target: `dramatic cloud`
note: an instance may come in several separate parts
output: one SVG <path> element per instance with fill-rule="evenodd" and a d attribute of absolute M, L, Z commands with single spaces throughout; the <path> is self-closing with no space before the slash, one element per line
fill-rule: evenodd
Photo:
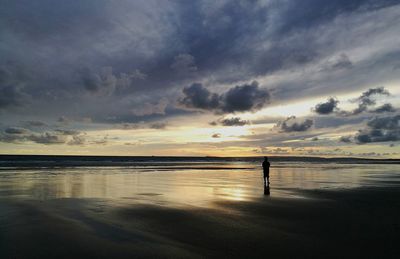
<path fill-rule="evenodd" d="M 376 103 L 376 102 L 373 98 L 373 96 L 380 95 L 384 95 L 388 96 L 391 94 L 383 87 L 378 87 L 376 88 L 372 88 L 362 93 L 362 95 L 355 100 L 359 103 L 360 110 L 361 109 L 365 109 L 369 106 L 377 104 Z"/>
<path fill-rule="evenodd" d="M 56 144 L 50 150 L 79 150 L 67 145 L 87 146 L 101 144 L 110 146 L 95 152 L 125 152 L 118 145 L 122 143 L 136 143 L 139 138 L 145 143 L 138 149 L 130 148 L 136 155 L 147 150 L 148 154 L 171 154 L 158 147 L 183 140 L 182 146 L 167 145 L 172 154 L 208 154 L 199 149 L 193 152 L 190 139 L 191 129 L 203 126 L 217 114 L 227 121 L 217 120 L 211 124 L 239 126 L 245 124 L 243 118 L 254 123 L 241 129 L 225 129 L 232 140 L 239 131 L 247 141 L 212 141 L 224 147 L 242 145 L 242 149 L 228 148 L 233 152 L 244 149 L 263 146 L 296 145 L 302 143 L 329 147 L 328 138 L 340 146 L 335 136 L 345 135 L 376 115 L 384 116 L 397 114 L 399 99 L 397 86 L 400 82 L 400 5 L 398 0 L 317 1 L 313 0 L 297 1 L 293 0 L 219 1 L 200 0 L 196 1 L 122 0 L 116 1 L 96 0 L 74 1 L 50 0 L 0 0 L 0 141 L 25 145 L 0 145 L 0 152 L 47 152 L 39 143 Z M 330 98 L 314 106 L 314 113 L 315 119 L 284 119 L 289 115 L 308 116 L 300 104 L 322 96 L 336 96 L 341 99 Z M 339 107 L 346 104 L 342 96 L 347 93 L 362 92 L 366 87 L 383 85 L 388 89 L 372 88 L 354 100 L 352 108 Z M 371 126 L 365 125 L 363 132 L 373 140 L 378 139 Z M 25 128 L 28 132 L 5 131 L 10 125 Z M 165 121 L 175 125 L 158 134 Z M 136 134 L 118 130 L 122 128 L 139 129 Z M 276 131 L 269 131 L 271 124 L 281 120 Z M 121 142 L 109 145 L 113 138 L 120 135 Z M 388 129 L 379 129 L 381 135 L 390 135 Z M 319 135 L 321 140 L 315 142 L 308 141 Z M 296 133 L 282 135 L 278 131 Z M 386 99 L 389 90 L 394 94 Z M 183 136 L 173 140 L 169 136 Z"/>
<path fill-rule="evenodd" d="M 312 110 L 318 114 L 325 115 L 334 113 L 338 115 L 347 117 L 360 114 L 364 112 L 378 113 L 393 112 L 397 111 L 396 110 L 391 103 L 386 103 L 374 109 L 369 109 L 369 107 L 376 105 L 376 97 L 381 96 L 390 96 L 390 92 L 383 87 L 379 87 L 375 88 L 371 88 L 361 94 L 358 98 L 351 100 L 353 103 L 357 103 L 357 108 L 350 111 L 341 110 L 338 106 L 339 101 L 335 98 L 331 97 L 325 102 L 317 104 Z"/>
<path fill-rule="evenodd" d="M 29 130 L 22 128 L 11 127 L 6 129 L 5 130 L 4 132 L 8 134 L 24 134 L 29 132 Z"/>
<path fill-rule="evenodd" d="M 204 87 L 199 83 L 195 83 L 183 89 L 184 97 L 178 101 L 180 104 L 188 108 L 192 108 L 204 110 L 214 110 L 218 108 L 220 104 L 220 97 L 217 93 L 212 93 Z"/>
<path fill-rule="evenodd" d="M 370 127 L 376 129 L 382 129 L 393 130 L 400 129 L 400 115 L 394 115 L 396 116 L 380 117 L 376 117 L 370 120 L 367 124 Z"/>
<path fill-rule="evenodd" d="M 147 123 L 142 122 L 138 123 L 124 123 L 118 127 L 124 130 L 130 130 L 147 129 L 164 129 L 167 127 L 168 123 L 166 122 L 159 122 Z"/>
<path fill-rule="evenodd" d="M 270 99 L 270 94 L 268 90 L 259 88 L 258 82 L 254 81 L 250 84 L 236 86 L 221 94 L 212 93 L 207 89 L 198 83 L 192 85 L 183 89 L 184 97 L 179 100 L 180 104 L 188 108 L 213 111 L 216 113 L 230 113 L 251 111 L 255 111 L 259 110 L 269 103 Z"/>
<path fill-rule="evenodd" d="M 154 129 L 165 129 L 167 127 L 167 123 L 161 122 L 156 122 L 158 123 L 153 123 L 149 125 L 149 128 Z"/>
<path fill-rule="evenodd" d="M 1 132 L 0 133 L 0 142 L 15 143 L 32 142 L 40 144 L 44 144 L 48 145 L 53 144 L 63 144 L 67 143 L 71 145 L 83 145 L 85 141 L 83 133 L 73 130 L 56 129 L 53 131 L 37 132 L 33 132 L 27 129 L 14 127 L 10 127 Z"/>
<path fill-rule="evenodd" d="M 314 121 L 310 119 L 306 119 L 302 121 L 297 120 L 295 116 L 291 116 L 289 117 L 283 121 L 278 122 L 276 126 L 275 127 L 279 129 L 280 132 L 301 132 L 309 130 L 313 125 Z"/>
<path fill-rule="evenodd" d="M 224 94 L 221 97 L 222 103 L 220 109 L 224 112 L 229 113 L 251 111 L 256 111 L 262 108 L 269 103 L 270 98 L 270 94 L 268 90 L 264 89 L 260 89 L 258 86 L 258 82 L 254 81 L 250 84 L 236 86 L 230 89 Z"/>
<path fill-rule="evenodd" d="M 386 103 L 381 106 L 376 108 L 377 109 L 371 110 L 371 112 L 376 113 L 394 112 L 397 110 L 393 107 L 393 105 L 389 103 Z"/>
<path fill-rule="evenodd" d="M 331 97 L 332 98 L 329 98 L 327 102 L 317 104 L 314 109 L 315 112 L 319 114 L 324 114 L 322 115 L 333 113 L 337 107 L 337 104 L 340 102 L 336 99 Z"/>
<path fill-rule="evenodd" d="M 210 125 L 216 126 L 216 125 L 220 124 L 223 126 L 243 126 L 250 123 L 249 121 L 245 120 L 243 120 L 239 117 L 231 117 L 233 118 L 228 118 L 220 119 L 217 121 L 210 122 Z"/>
<path fill-rule="evenodd" d="M 367 122 L 367 128 L 360 130 L 358 134 L 356 134 L 355 138 L 357 143 L 361 144 L 375 142 L 379 142 L 396 141 L 400 140 L 400 115 L 393 115 L 395 116 L 380 117 L 376 117 Z"/>
<path fill-rule="evenodd" d="M 376 101 L 374 97 L 377 96 L 388 96 L 391 94 L 383 87 L 379 87 L 375 88 L 372 88 L 364 92 L 363 92 L 361 96 L 351 101 L 358 103 L 358 107 L 355 109 L 351 111 L 340 111 L 339 114 L 346 116 L 356 115 L 366 111 L 368 110 L 368 107 L 376 105 Z"/>
<path fill-rule="evenodd" d="M 34 134 L 27 136 L 27 140 L 29 140 L 40 144 L 44 144 L 48 145 L 53 144 L 64 144 L 67 140 L 66 136 L 65 135 L 61 135 L 49 132 L 44 132 L 46 133 L 38 134 Z"/>

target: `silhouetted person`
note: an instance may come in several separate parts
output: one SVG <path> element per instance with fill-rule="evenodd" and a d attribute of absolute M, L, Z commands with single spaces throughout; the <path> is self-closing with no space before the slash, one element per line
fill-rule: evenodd
<path fill-rule="evenodd" d="M 263 170 L 264 186 L 264 187 L 268 187 L 269 188 L 270 181 L 269 180 L 269 174 L 270 162 L 269 162 L 267 157 L 266 156 L 262 164 Z"/>

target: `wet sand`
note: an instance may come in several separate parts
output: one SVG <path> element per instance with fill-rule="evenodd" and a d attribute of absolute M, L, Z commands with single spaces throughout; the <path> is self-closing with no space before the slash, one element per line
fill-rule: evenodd
<path fill-rule="evenodd" d="M 313 168 L 305 166 L 304 169 L 284 167 L 271 170 L 271 195 L 265 197 L 258 183 L 259 171 L 210 171 L 135 173 L 117 169 L 113 171 L 73 171 L 39 171 L 19 173 L 2 173 L 0 207 L 0 258 L 94 258 L 191 257 L 229 257 L 252 258 L 264 257 L 295 258 L 325 257 L 372 258 L 395 258 L 400 251 L 396 241 L 400 230 L 400 200 L 399 179 L 396 166 L 387 167 L 386 173 L 374 166 Z M 336 177 L 347 170 L 347 177 Z"/>

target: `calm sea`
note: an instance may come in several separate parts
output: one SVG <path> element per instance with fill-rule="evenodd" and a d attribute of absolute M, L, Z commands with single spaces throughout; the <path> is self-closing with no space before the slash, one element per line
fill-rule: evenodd
<path fill-rule="evenodd" d="M 218 158 L 206 157 L 202 158 L 176 157 L 65 157 L 43 156 L 0 156 L 0 194 L 2 198 L 43 200 L 60 198 L 101 199 L 116 205 L 144 203 L 173 206 L 208 206 L 222 200 L 253 200 L 263 195 L 263 186 L 261 162 L 263 158 Z M 351 159 L 295 158 L 276 157 L 271 159 L 271 181 L 270 196 L 304 198 L 301 191 L 321 189 L 341 189 L 384 186 L 397 187 L 400 182 L 400 166 L 396 160 L 382 160 L 378 161 Z"/>

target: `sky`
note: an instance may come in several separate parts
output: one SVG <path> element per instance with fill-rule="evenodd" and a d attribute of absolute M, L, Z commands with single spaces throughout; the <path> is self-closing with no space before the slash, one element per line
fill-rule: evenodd
<path fill-rule="evenodd" d="M 217 1 L 89 0 L 73 1 L 51 0 L 0 0 L 0 154 L 124 155 L 193 156 L 252 156 L 275 155 L 388 158 L 400 158 L 400 1 L 340 0 L 324 1 L 314 0 Z"/>

